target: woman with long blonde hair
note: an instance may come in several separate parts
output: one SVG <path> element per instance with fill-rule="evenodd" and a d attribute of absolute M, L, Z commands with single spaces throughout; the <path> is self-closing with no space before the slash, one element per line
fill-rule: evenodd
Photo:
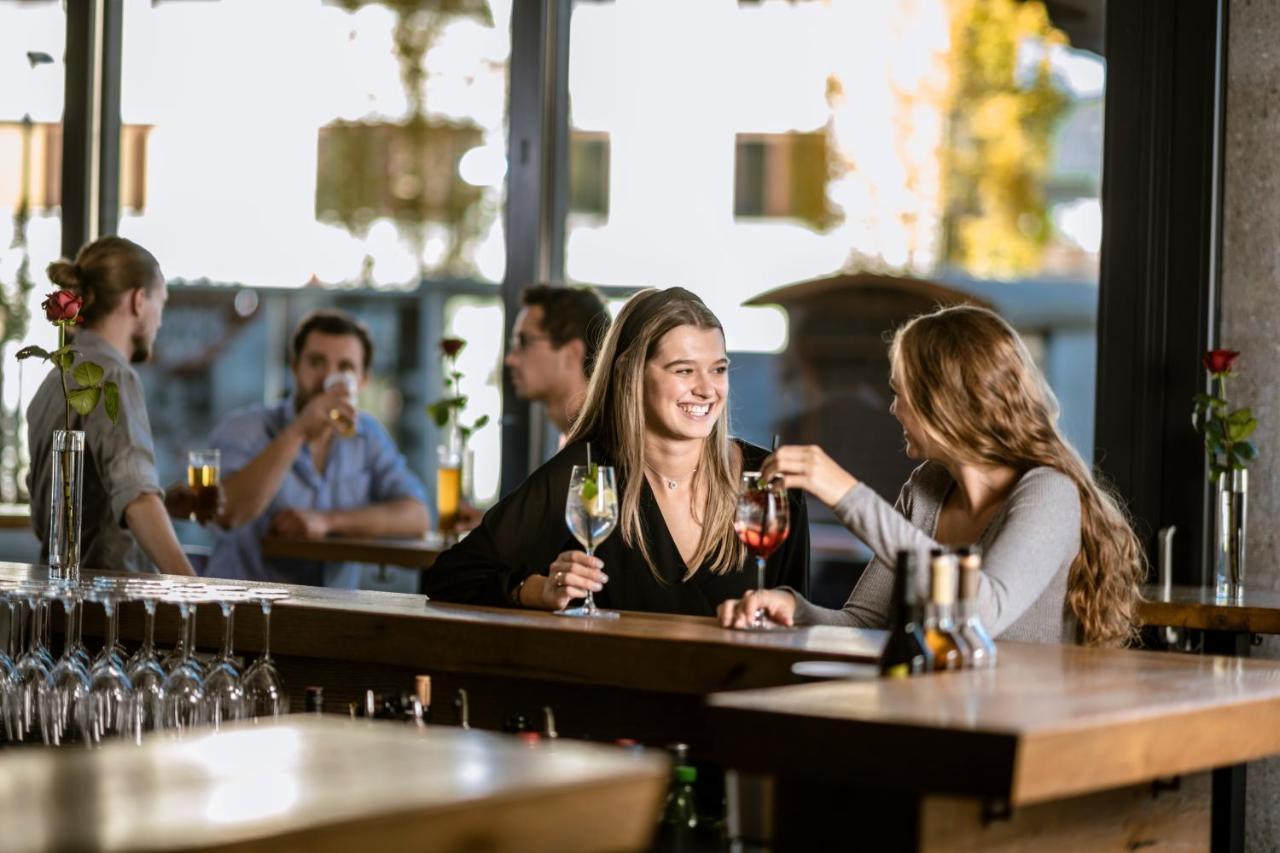
<path fill-rule="evenodd" d="M 1017 333 L 991 310 L 959 305 L 916 318 L 897 331 L 890 348 L 892 411 L 903 426 L 908 457 L 921 460 L 892 507 L 816 447 L 783 447 L 764 465 L 764 476 L 782 475 L 788 487 L 805 488 L 833 509 L 845 525 L 869 546 L 875 555 L 842 611 L 817 607 L 792 591 L 772 590 L 721 605 L 722 624 L 739 624 L 761 607 L 777 622 L 882 627 L 888 625 L 896 551 L 980 544 L 986 554 L 977 599 L 980 616 L 993 634 L 1005 639 L 1117 646 L 1132 640 L 1140 584 L 1145 575 L 1145 556 L 1122 508 L 1060 434 L 1056 401 Z"/>
<path fill-rule="evenodd" d="M 720 602 L 740 596 L 755 585 L 755 573 L 741 571 L 749 558 L 732 529 L 741 472 L 759 470 L 768 451 L 730 437 L 728 418 L 728 361 L 721 323 L 697 296 L 681 288 L 639 292 L 623 307 L 601 346 L 583 406 L 568 435 L 565 448 L 489 511 L 474 532 L 440 557 L 427 576 L 427 593 L 441 600 L 559 610 L 591 591 L 600 607 L 713 616 Z M 588 558 L 565 526 L 565 501 L 573 465 L 586 464 L 588 443 L 593 462 L 615 467 L 619 505 L 619 527 Z M 791 535 L 768 561 L 766 585 L 803 586 L 808 558 L 808 529 L 803 497 L 797 492 L 790 495 Z"/>

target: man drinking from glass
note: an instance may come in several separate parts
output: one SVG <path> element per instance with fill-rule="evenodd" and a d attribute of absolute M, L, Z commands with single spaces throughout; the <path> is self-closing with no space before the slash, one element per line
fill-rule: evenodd
<path fill-rule="evenodd" d="M 367 328 L 342 311 L 314 311 L 302 320 L 292 336 L 290 354 L 295 392 L 278 403 L 255 405 L 230 414 L 215 430 L 210 445 L 221 451 L 222 478 L 226 507 L 219 523 L 230 530 L 218 536 L 205 575 L 216 577 L 356 588 L 360 579 L 359 565 L 292 560 L 265 560 L 260 545 L 266 535 L 319 539 L 329 536 L 423 536 L 431 525 L 423 488 L 382 426 L 372 415 L 355 410 L 351 386 L 364 387 L 373 357 L 373 344 Z M 346 374 L 347 379 L 339 383 L 330 377 Z"/>

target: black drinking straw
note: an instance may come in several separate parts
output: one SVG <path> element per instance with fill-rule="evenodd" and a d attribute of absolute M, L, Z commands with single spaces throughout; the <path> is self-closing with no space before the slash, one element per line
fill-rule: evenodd
<path fill-rule="evenodd" d="M 591 445 L 589 441 L 586 444 L 586 452 L 587 466 L 589 470 L 591 463 Z"/>
<path fill-rule="evenodd" d="M 775 453 L 778 449 L 780 442 L 780 434 L 774 433 L 772 438 L 772 442 L 771 451 Z"/>

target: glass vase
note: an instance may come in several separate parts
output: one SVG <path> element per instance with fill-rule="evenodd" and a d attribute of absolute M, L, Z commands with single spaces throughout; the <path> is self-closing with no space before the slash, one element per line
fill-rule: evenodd
<path fill-rule="evenodd" d="M 51 490 L 49 536 L 49 561 L 51 577 L 78 581 L 81 562 L 82 502 L 84 450 L 85 432 L 77 430 L 54 430 L 52 443 Z"/>
<path fill-rule="evenodd" d="M 1247 528 L 1247 469 L 1220 473 L 1216 481 L 1215 502 L 1215 591 L 1218 600 L 1239 602 L 1243 599 L 1246 576 Z"/>

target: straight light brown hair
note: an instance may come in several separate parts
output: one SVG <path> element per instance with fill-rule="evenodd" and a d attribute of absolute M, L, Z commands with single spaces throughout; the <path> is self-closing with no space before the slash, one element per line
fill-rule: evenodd
<path fill-rule="evenodd" d="M 593 371 L 582 410 L 568 434 L 567 441 L 589 441 L 605 450 L 625 482 L 620 502 L 620 528 L 625 544 L 640 551 L 655 578 L 663 579 L 655 563 L 640 508 L 646 468 L 645 450 L 646 414 L 644 394 L 646 364 L 654 355 L 662 337 L 680 325 L 724 332 L 719 320 L 696 295 L 682 288 L 638 292 L 623 306 L 600 347 L 597 369 Z M 741 463 L 729 436 L 727 397 L 709 436 L 704 442 L 693 484 L 695 520 L 702 526 L 698 547 L 683 579 L 690 580 L 705 563 L 713 573 L 721 574 L 741 566 L 746 552 L 734 533 L 733 525 Z"/>

